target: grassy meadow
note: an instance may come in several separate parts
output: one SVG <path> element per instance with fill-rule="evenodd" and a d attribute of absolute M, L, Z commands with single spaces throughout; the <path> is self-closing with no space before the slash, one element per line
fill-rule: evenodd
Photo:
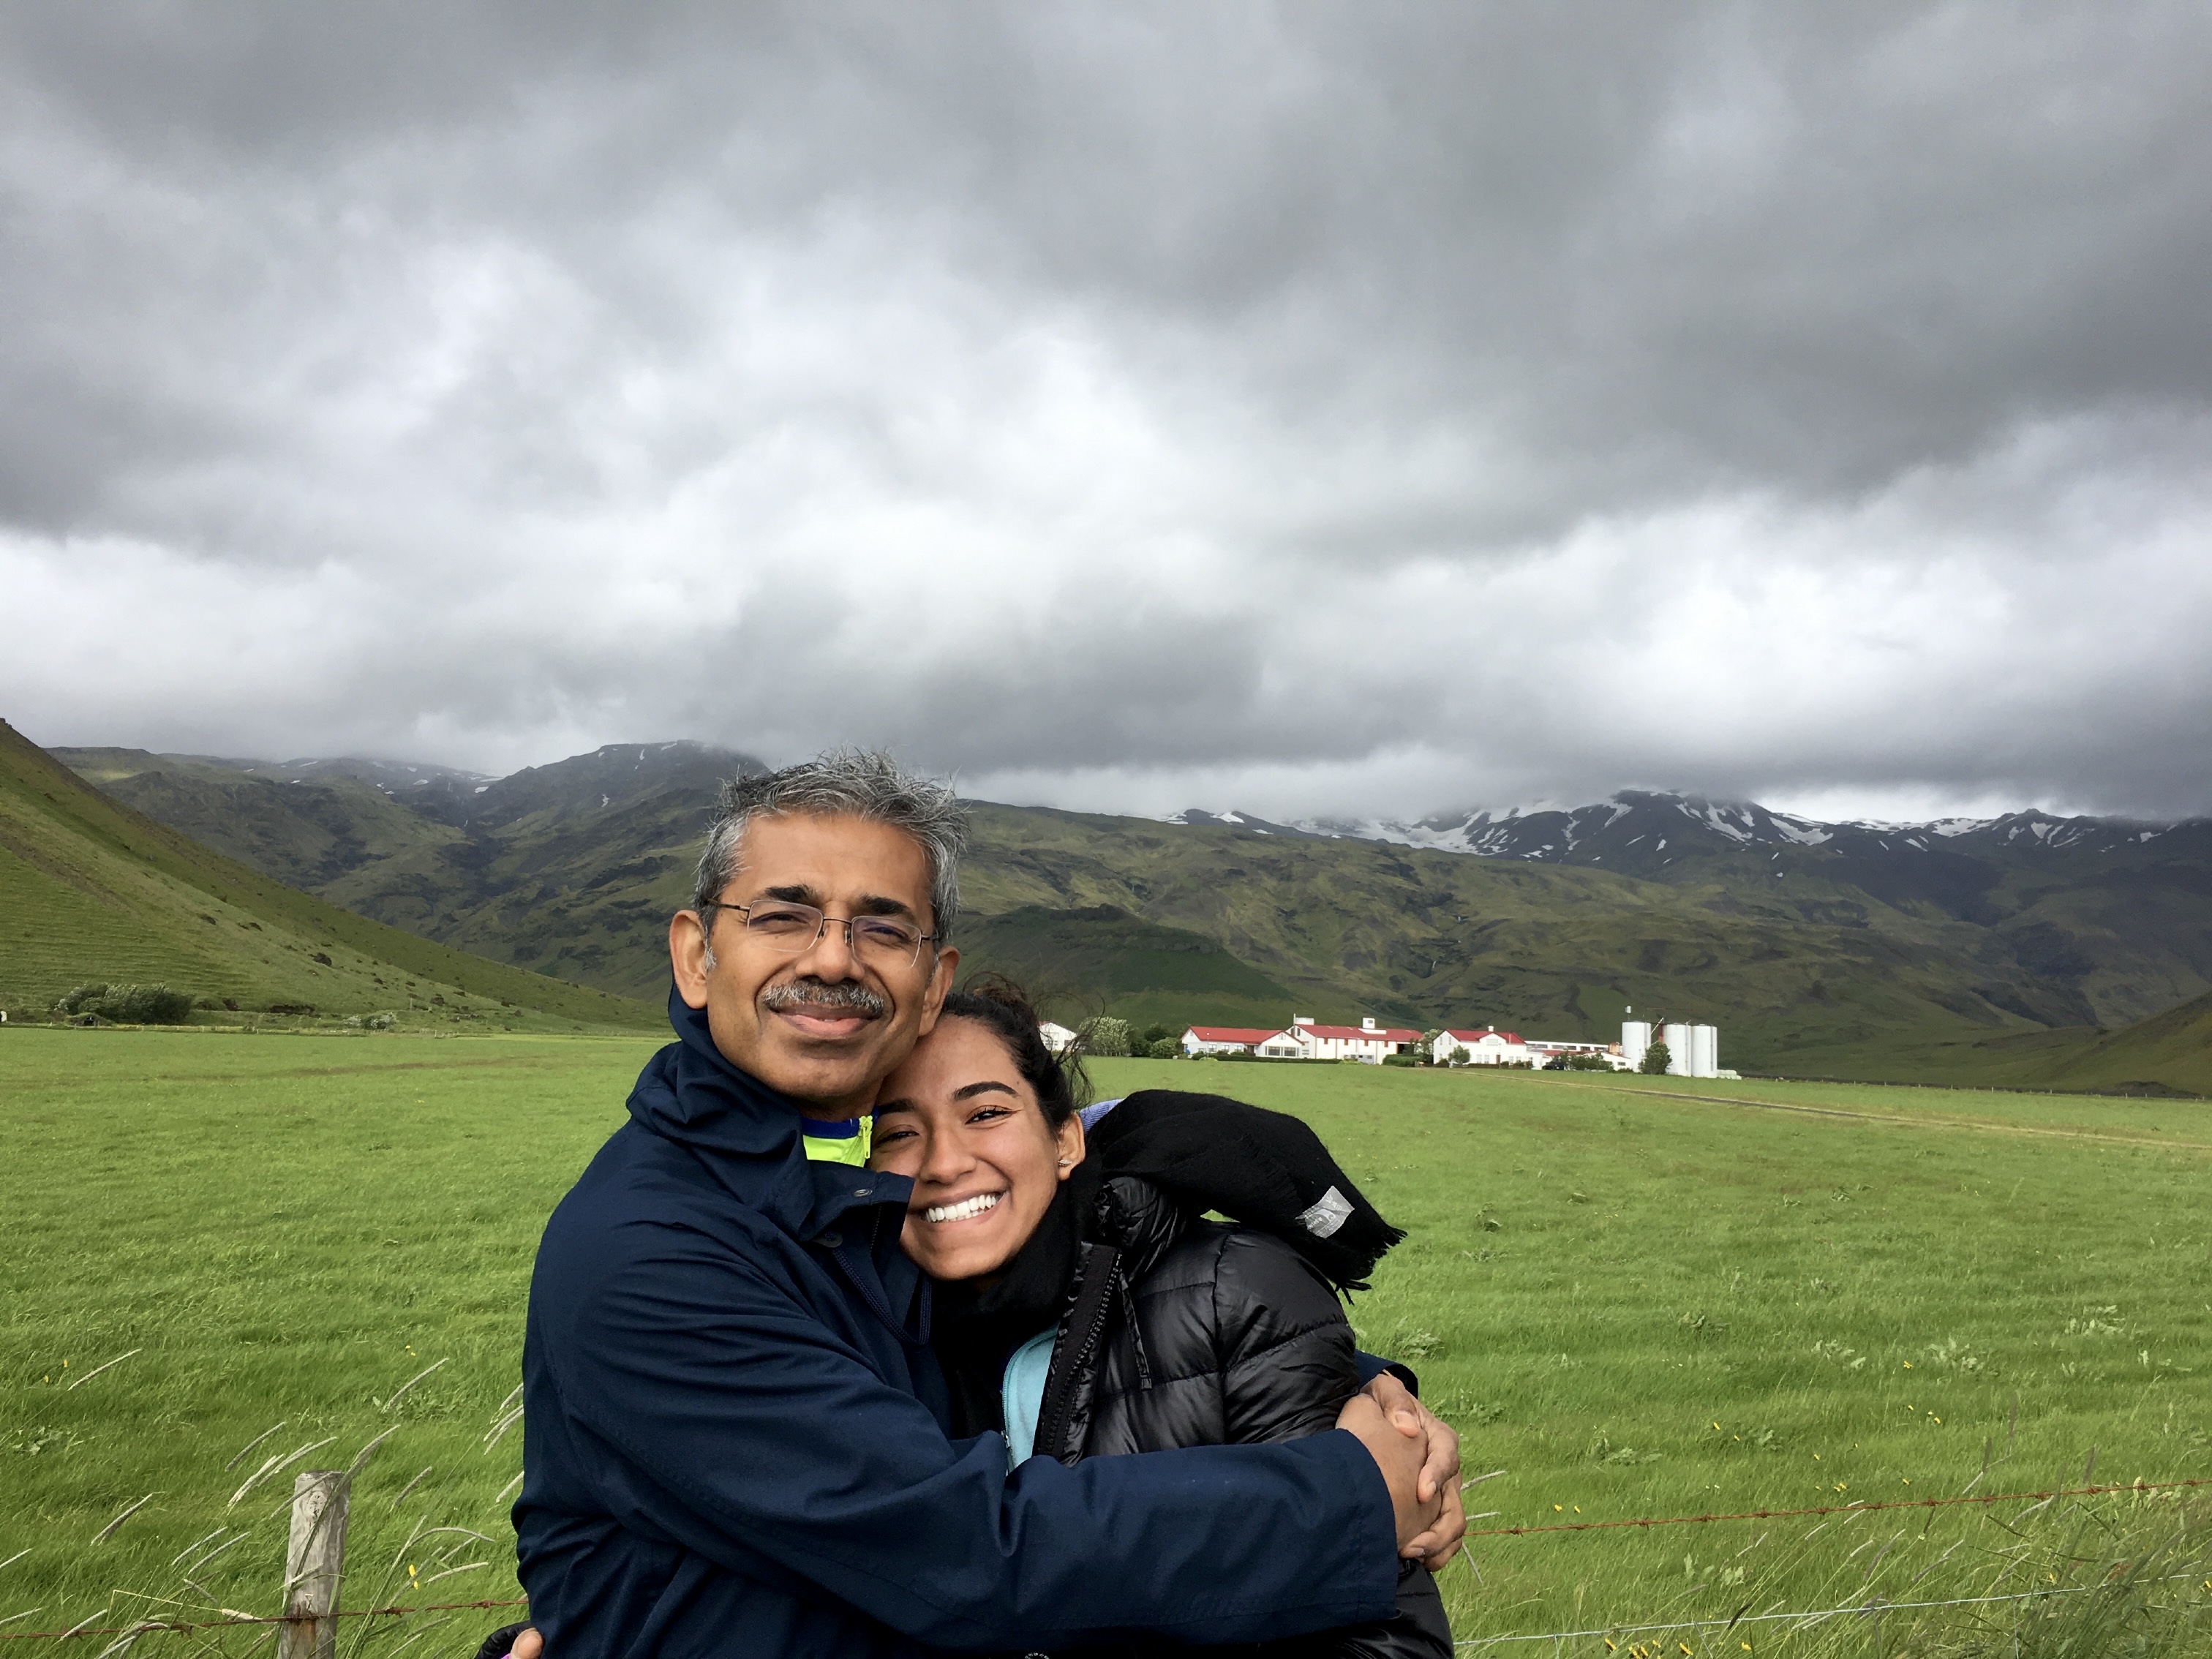
<path fill-rule="evenodd" d="M 1430 1401 L 1462 1431 L 1480 1528 L 1844 1504 L 2100 1482 L 2212 1478 L 2212 1108 L 2193 1103 L 1754 1083 L 1121 1060 L 1094 1064 L 1102 1094 L 1149 1085 L 1211 1087 L 1306 1115 L 1407 1238 L 1352 1312 L 1368 1346 L 1415 1364 Z M 292 1473 L 356 1462 L 347 1606 L 515 1595 L 504 1496 L 519 1472 L 520 1436 L 506 1420 L 532 1254 L 544 1215 L 611 1128 L 650 1041 L 617 1037 L 331 1036 L 0 1028 L 7 1249 L 0 1255 L 0 1635 L 224 1608 L 274 1610 Z M 1562 1652 L 1901 1652 L 1915 1632 L 2018 1631 L 2014 1603 L 1792 1628 L 1765 1612 L 2060 1589 L 2027 1628 L 2045 1638 L 2165 1597 L 2163 1651 L 2202 1651 L 2185 1621 L 2212 1590 L 2200 1553 L 2152 1553 L 2203 1506 L 2175 1493 L 2057 1503 L 1479 1539 L 1444 1581 L 1462 1638 L 1604 1629 Z M 344 1649 L 466 1653 L 500 1613 L 349 1623 Z M 1623 1632 L 1742 1611 L 1737 1628 Z M 227 1652 L 269 1639 L 257 1632 L 221 1638 Z"/>

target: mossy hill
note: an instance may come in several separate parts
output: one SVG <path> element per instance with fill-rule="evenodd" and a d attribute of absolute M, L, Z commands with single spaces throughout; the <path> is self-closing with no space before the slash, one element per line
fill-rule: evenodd
<path fill-rule="evenodd" d="M 658 1007 L 521 970 L 356 915 L 234 861 L 102 793 L 0 721 L 0 1005 L 16 1017 L 44 1015 L 64 992 L 85 982 L 164 983 L 197 997 L 237 1006 L 196 1017 L 216 1022 L 282 1022 L 395 1012 L 402 1027 L 445 1029 L 631 1028 L 658 1022 Z M 202 781 L 219 793 L 228 781 L 218 775 Z"/>
<path fill-rule="evenodd" d="M 1063 1017 L 1107 1009 L 1140 1024 L 1381 1017 L 1415 1025 L 1491 1024 L 1558 1037 L 1615 1036 L 1623 1011 L 1718 1024 L 1727 1066 L 1814 1075 L 2188 1088 L 2190 1036 L 2121 1040 L 2120 1029 L 2212 991 L 2212 823 L 2156 827 L 2021 817 L 1936 834 L 1822 825 L 1676 797 L 1625 795 L 1604 808 L 1514 823 L 1487 857 L 1221 819 L 1178 823 L 976 803 L 959 938 L 968 969 L 1000 968 L 1044 990 Z M 656 1002 L 665 984 L 665 919 L 683 902 L 715 779 L 758 762 L 695 744 L 620 744 L 492 782 L 348 761 L 258 767 L 118 750 L 64 751 L 112 793 L 217 848 L 351 910 L 537 972 Z"/>

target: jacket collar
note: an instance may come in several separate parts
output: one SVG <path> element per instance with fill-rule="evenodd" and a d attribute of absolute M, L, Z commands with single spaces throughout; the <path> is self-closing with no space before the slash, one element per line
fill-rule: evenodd
<path fill-rule="evenodd" d="M 627 1102 L 629 1115 L 643 1130 L 695 1151 L 716 1180 L 740 1202 L 765 1214 L 781 1230 L 802 1242 L 817 1237 L 848 1211 L 867 1206 L 906 1202 L 911 1186 L 907 1178 L 846 1165 L 809 1164 L 801 1140 L 804 1121 L 802 1107 L 728 1061 L 713 1042 L 705 1010 L 690 1008 L 672 986 L 668 1013 L 677 1040 L 649 1059 Z"/>

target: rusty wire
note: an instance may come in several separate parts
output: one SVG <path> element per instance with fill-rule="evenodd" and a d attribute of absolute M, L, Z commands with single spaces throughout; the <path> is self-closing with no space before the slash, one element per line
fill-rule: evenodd
<path fill-rule="evenodd" d="M 1929 1509 L 1964 1504 L 1986 1504 L 2122 1492 L 2142 1492 L 2212 1486 L 2212 1479 L 2190 1479 L 2153 1483 L 2138 1482 L 2027 1492 L 1856 1503 L 1840 1505 L 1605 1521 L 1551 1523 L 1469 1530 L 1465 1535 L 1470 1538 L 1691 1524 L 1734 1520 L 1784 1518 L 1917 1508 Z"/>

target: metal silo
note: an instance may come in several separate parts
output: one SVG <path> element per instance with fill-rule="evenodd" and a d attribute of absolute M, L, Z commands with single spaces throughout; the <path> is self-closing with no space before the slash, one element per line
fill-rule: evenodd
<path fill-rule="evenodd" d="M 1715 1078 L 1718 1074 L 1717 1028 L 1709 1024 L 1698 1024 L 1692 1027 L 1692 1065 L 1689 1074 L 1701 1078 Z"/>

